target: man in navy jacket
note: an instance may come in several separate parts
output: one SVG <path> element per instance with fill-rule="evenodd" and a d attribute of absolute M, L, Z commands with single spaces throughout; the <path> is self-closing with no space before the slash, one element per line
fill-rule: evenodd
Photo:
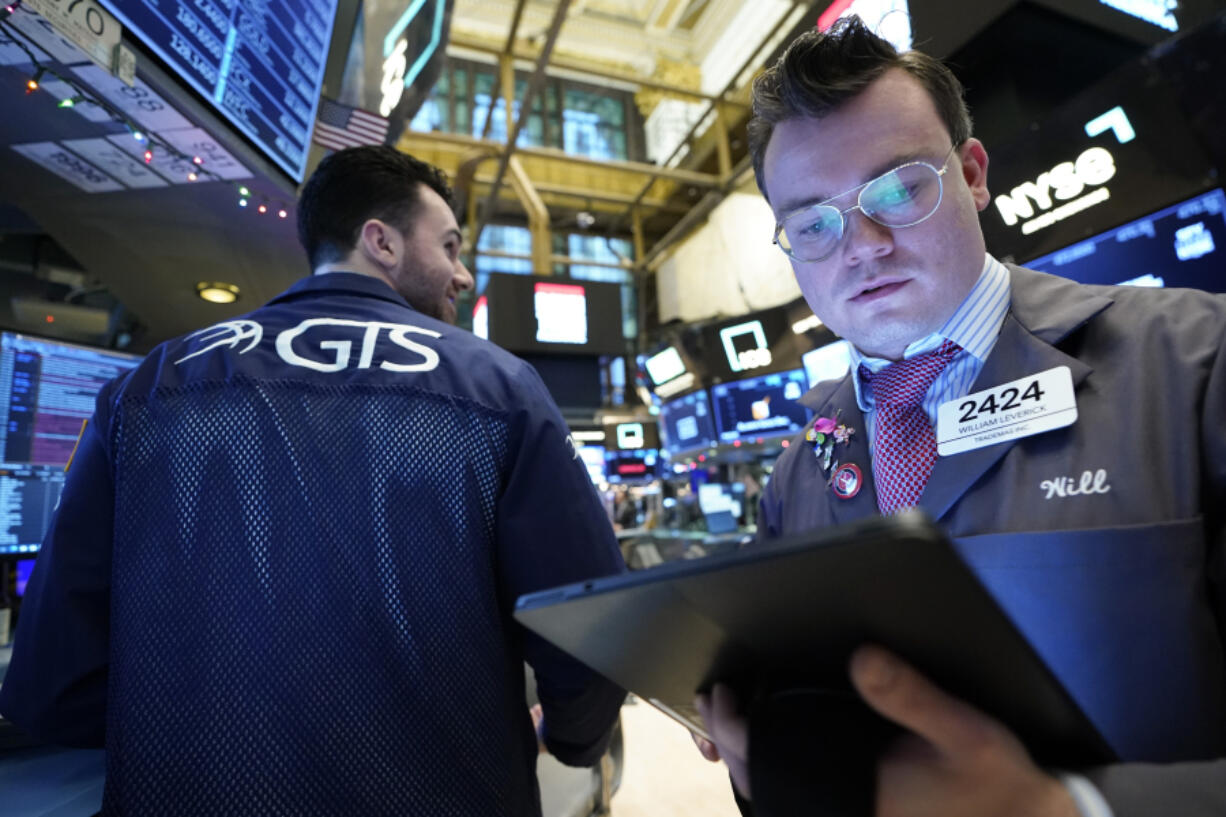
<path fill-rule="evenodd" d="M 543 744 L 565 763 L 592 764 L 607 745 L 624 693 L 513 623 L 510 612 L 521 593 L 625 569 L 611 527 L 560 416 L 534 369 L 453 325 L 456 295 L 471 287 L 447 185 L 439 171 L 389 147 L 345 150 L 326 158 L 302 190 L 298 230 L 315 274 L 253 312 L 158 346 L 139 367 L 104 388 L 71 462 L 61 504 L 31 579 L 0 704 L 3 714 L 37 737 L 74 746 L 106 746 L 105 814 L 398 814 L 539 815 L 534 769 L 538 743 L 525 702 L 523 661 L 532 664 L 544 713 Z"/>

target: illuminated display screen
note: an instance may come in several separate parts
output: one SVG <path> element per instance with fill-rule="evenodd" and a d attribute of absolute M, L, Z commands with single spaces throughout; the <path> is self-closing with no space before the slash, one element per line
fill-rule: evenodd
<path fill-rule="evenodd" d="M 715 386 L 711 389 L 717 424 L 719 442 L 724 443 L 794 433 L 802 429 L 809 418 L 809 410 L 796 402 L 808 387 L 804 370 L 793 370 Z"/>
<path fill-rule="evenodd" d="M 489 339 L 489 320 L 488 301 L 487 297 L 483 295 L 476 300 L 473 310 L 472 317 L 472 330 L 474 335 L 483 339 Z"/>
<path fill-rule="evenodd" d="M 1226 292 L 1226 195 L 1220 189 L 1165 208 L 1147 216 L 1028 262 L 1026 267 L 1066 277 L 1084 283 L 1198 288 L 1214 292 Z"/>
<path fill-rule="evenodd" d="M 605 482 L 605 450 L 604 446 L 588 445 L 578 447 L 578 452 L 587 469 L 590 478 L 594 484 Z"/>
<path fill-rule="evenodd" d="M 29 579 L 32 572 L 35 561 L 34 559 L 24 559 L 16 562 L 16 594 L 19 598 L 24 596 Z"/>
<path fill-rule="evenodd" d="M 890 42 L 900 52 L 910 50 L 912 46 L 912 35 L 909 9 L 907 0 L 834 0 L 817 19 L 817 28 L 822 31 L 829 29 L 838 18 L 857 14 L 873 32 Z"/>
<path fill-rule="evenodd" d="M 665 383 L 685 373 L 686 368 L 677 349 L 671 346 L 666 349 L 646 359 L 645 366 L 649 376 L 656 385 Z"/>
<path fill-rule="evenodd" d="M 707 394 L 701 390 L 663 404 L 660 415 L 668 451 L 676 452 L 713 446 L 715 442 L 715 430 Z"/>
<path fill-rule="evenodd" d="M 648 481 L 655 479 L 658 474 L 659 458 L 658 451 L 654 449 L 608 451 L 605 455 L 605 472 L 608 482 L 613 483 Z"/>
<path fill-rule="evenodd" d="M 842 379 L 850 369 L 851 359 L 849 345 L 843 341 L 837 341 L 802 354 L 802 361 L 809 388 L 819 382 Z"/>
<path fill-rule="evenodd" d="M 0 334 L 0 533 L 0 555 L 37 552 L 55 510 L 64 482 L 64 467 L 72 453 L 84 421 L 93 413 L 96 393 L 108 381 L 136 365 L 139 357 L 4 332 Z"/>
<path fill-rule="evenodd" d="M 210 103 L 240 132 L 249 138 L 296 181 L 302 181 L 338 0 L 280 0 L 274 3 L 247 0 L 100 0 L 122 23 Z"/>
<path fill-rule="evenodd" d="M 622 333 L 621 292 L 618 284 L 583 280 L 582 284 L 560 277 L 491 273 L 482 296 L 480 315 L 474 317 L 474 326 L 483 325 L 490 341 L 513 353 L 567 355 L 616 355 L 625 353 L 625 340 Z"/>
<path fill-rule="evenodd" d="M 1162 0 L 1100 0 L 1100 2 L 1119 11 L 1172 32 L 1178 31 L 1179 26 L 1173 11 L 1175 4 Z"/>
<path fill-rule="evenodd" d="M 605 437 L 611 449 L 638 450 L 655 449 L 659 448 L 659 435 L 657 423 L 653 422 L 626 422 L 615 424 L 609 424 L 605 426 Z"/>
<path fill-rule="evenodd" d="M 1118 225 L 1131 222 L 1160 208 L 1201 195 L 1217 172 L 1198 139 L 1197 132 L 1180 107 L 1179 97 L 1151 59 L 1130 62 L 1047 115 L 1014 141 L 993 148 L 993 199 L 980 216 L 988 251 L 999 258 L 1030 259 L 1055 253 Z"/>
<path fill-rule="evenodd" d="M 725 484 L 719 483 L 705 483 L 698 486 L 698 500 L 700 508 L 706 519 L 709 532 L 714 533 L 730 532 L 736 529 L 736 520 L 743 515 L 745 494 L 744 485 L 740 483 Z"/>
<path fill-rule="evenodd" d="M 588 340 L 587 307 L 584 286 L 571 284 L 558 284 L 537 282 L 534 286 L 534 312 L 536 320 L 536 341 L 542 343 L 586 344 Z"/>

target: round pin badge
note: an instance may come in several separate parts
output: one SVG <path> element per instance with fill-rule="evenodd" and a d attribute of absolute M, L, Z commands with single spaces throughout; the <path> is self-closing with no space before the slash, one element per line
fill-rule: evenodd
<path fill-rule="evenodd" d="M 837 469 L 831 479 L 832 492 L 840 499 L 851 499 L 857 495 L 863 483 L 862 473 L 857 465 L 849 463 L 841 466 Z"/>

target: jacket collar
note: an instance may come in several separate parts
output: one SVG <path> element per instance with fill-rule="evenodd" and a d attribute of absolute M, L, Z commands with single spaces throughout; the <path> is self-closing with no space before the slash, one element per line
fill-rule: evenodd
<path fill-rule="evenodd" d="M 1006 264 L 1011 276 L 1011 313 L 1023 329 L 1039 340 L 1050 345 L 1057 344 L 1074 331 L 1111 306 L 1115 301 L 1104 293 L 1105 288 L 1082 285 L 1061 277 L 1031 270 L 1011 264 Z"/>
<path fill-rule="evenodd" d="M 411 305 L 385 282 L 372 276 L 354 272 L 329 272 L 309 276 L 298 281 L 287 290 L 271 300 L 269 304 L 281 303 L 322 294 L 354 294 L 381 299 L 407 308 L 412 309 Z"/>
<path fill-rule="evenodd" d="M 1075 391 L 1092 371 L 1091 367 L 1057 348 L 1057 344 L 1111 306 L 1114 301 L 1101 290 L 1010 264 L 1011 304 L 1001 328 L 1000 337 L 970 391 L 974 392 L 1060 366 L 1070 367 Z M 949 457 L 939 457 L 918 505 L 937 520 L 994 464 L 1010 450 L 1016 441 L 1008 441 Z M 832 417 L 841 409 L 843 418 L 861 417 L 851 379 L 856 372 L 849 372 L 842 380 L 819 383 L 801 398 L 801 402 L 819 415 Z M 834 503 L 837 522 L 861 517 L 876 510 L 875 488 L 870 467 L 861 466 L 866 484 L 854 501 Z M 862 428 L 856 428 L 858 444 L 843 455 L 844 461 L 869 463 L 868 444 Z M 871 511 L 864 507 L 863 497 L 871 500 Z"/>

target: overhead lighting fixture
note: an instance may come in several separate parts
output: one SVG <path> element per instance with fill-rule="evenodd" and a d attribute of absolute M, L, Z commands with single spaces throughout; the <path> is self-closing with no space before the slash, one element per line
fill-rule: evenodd
<path fill-rule="evenodd" d="M 232 284 L 219 282 L 199 282 L 196 286 L 197 294 L 201 299 L 218 304 L 227 304 L 235 302 L 239 298 L 240 291 L 238 287 Z"/>

